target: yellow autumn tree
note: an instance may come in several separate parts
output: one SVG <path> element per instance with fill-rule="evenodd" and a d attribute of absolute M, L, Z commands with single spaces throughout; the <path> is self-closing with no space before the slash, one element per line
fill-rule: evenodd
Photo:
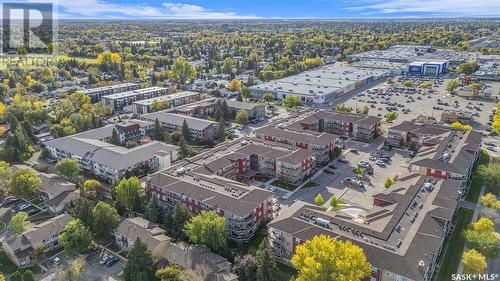
<path fill-rule="evenodd" d="M 484 273 L 487 267 L 486 259 L 482 254 L 477 251 L 473 249 L 469 249 L 471 250 L 466 251 L 463 256 L 462 259 L 464 267 L 464 273 L 471 274 L 479 274 Z"/>
<path fill-rule="evenodd" d="M 326 235 L 320 235 L 298 246 L 294 255 L 291 261 L 298 271 L 297 281 L 321 281 L 325 280 L 348 281 L 360 280 L 370 275 L 371 270 L 371 266 L 367 261 L 363 251 L 361 248 L 349 241 L 344 242 L 339 240 L 336 240 Z"/>
<path fill-rule="evenodd" d="M 0 120 L 3 120 L 5 116 L 6 108 L 5 104 L 1 102 L 0 103 Z"/>

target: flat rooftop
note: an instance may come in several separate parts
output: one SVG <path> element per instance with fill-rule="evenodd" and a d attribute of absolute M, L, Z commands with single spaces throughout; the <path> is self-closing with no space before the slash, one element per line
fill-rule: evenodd
<path fill-rule="evenodd" d="M 126 87 L 137 86 L 140 84 L 134 83 L 120 83 L 122 84 L 117 84 L 100 87 L 81 90 L 82 93 L 86 94 L 90 94 L 98 92 L 103 91 L 121 88 Z"/>
<path fill-rule="evenodd" d="M 145 105 L 150 105 L 156 101 L 157 102 L 165 101 L 169 101 L 180 98 L 193 97 L 191 96 L 201 95 L 200 93 L 187 91 L 183 91 L 183 92 L 174 93 L 148 99 L 141 100 L 137 101 L 134 101 L 134 104 Z"/>
<path fill-rule="evenodd" d="M 149 93 L 161 91 L 167 91 L 167 89 L 166 88 L 158 87 L 148 87 L 150 88 L 146 88 L 130 91 L 129 91 L 103 96 L 107 99 L 120 99 L 135 96 L 137 95 Z"/>
<path fill-rule="evenodd" d="M 426 266 L 431 263 L 432 255 L 436 253 L 441 246 L 446 225 L 444 221 L 450 221 L 458 204 L 460 181 L 451 180 L 439 180 L 416 174 L 407 174 L 400 177 L 397 183 L 380 193 L 372 197 L 381 203 L 368 210 L 359 210 L 353 213 L 348 210 L 357 208 L 352 206 L 340 211 L 332 211 L 300 201 L 295 203 L 283 212 L 267 226 L 286 232 L 303 241 L 311 239 L 316 235 L 323 234 L 342 240 L 349 240 L 363 248 L 368 260 L 372 265 L 415 280 L 423 280 L 423 273 L 418 270 L 418 265 L 422 260 Z"/>

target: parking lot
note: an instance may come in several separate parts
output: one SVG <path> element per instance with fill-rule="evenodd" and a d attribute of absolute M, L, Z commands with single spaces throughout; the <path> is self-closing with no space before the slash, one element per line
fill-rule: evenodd
<path fill-rule="evenodd" d="M 119 261 L 111 266 L 101 265 L 99 264 L 101 251 L 96 251 L 89 255 L 85 259 L 86 263 L 78 280 L 105 281 L 116 281 L 121 280 L 120 276 L 123 271 L 123 262 Z M 60 264 L 56 264 L 52 261 L 52 258 L 43 263 L 42 266 L 47 269 L 46 277 L 41 280 L 46 281 L 58 281 L 62 280 L 63 272 L 69 268 L 72 261 L 80 257 L 78 257 L 64 253 L 56 256 L 60 259 Z"/>
<path fill-rule="evenodd" d="M 396 83 L 392 85 L 384 83 L 360 93 L 346 102 L 346 106 L 350 107 L 361 112 L 365 106 L 368 106 L 370 115 L 374 115 L 380 117 L 384 117 L 388 112 L 393 111 L 398 113 L 398 116 L 394 123 L 398 123 L 415 119 L 419 115 L 432 117 L 439 121 L 443 110 L 457 109 L 473 113 L 476 115 L 471 125 L 476 129 L 482 129 L 483 124 L 489 123 L 489 116 L 496 105 L 494 101 L 468 100 L 464 97 L 452 96 L 446 91 L 447 82 L 451 79 L 425 78 L 419 78 L 415 77 L 407 80 L 411 81 L 414 87 L 408 88 L 403 86 L 405 78 L 395 79 Z M 423 89 L 418 86 L 427 81 L 431 82 L 431 89 Z M 499 83 L 492 83 L 494 92 L 498 90 Z M 385 129 L 393 124 L 384 124 Z"/>
<path fill-rule="evenodd" d="M 388 151 L 383 151 L 379 150 L 383 145 L 383 138 L 380 137 L 372 143 L 367 143 L 350 140 L 348 140 L 343 144 L 348 148 L 340 158 L 330 163 L 329 166 L 335 166 L 334 173 L 328 173 L 324 171 L 313 178 L 313 182 L 320 185 L 316 187 L 306 188 L 299 190 L 287 200 L 282 203 L 288 205 L 297 200 L 302 200 L 310 203 L 314 203 L 314 198 L 319 192 L 327 202 L 333 195 L 350 205 L 368 209 L 372 207 L 373 203 L 372 196 L 378 193 L 383 192 L 385 180 L 390 177 L 391 178 L 404 174 L 407 170 L 410 162 L 409 151 L 396 149 Z M 362 181 L 365 186 L 364 188 L 343 182 L 347 178 L 352 178 L 357 176 L 352 170 L 364 161 L 373 168 L 373 175 L 365 175 Z M 387 157 L 391 159 L 385 163 L 376 164 L 380 157 Z M 379 157 L 373 156 L 376 152 L 380 152 Z"/>

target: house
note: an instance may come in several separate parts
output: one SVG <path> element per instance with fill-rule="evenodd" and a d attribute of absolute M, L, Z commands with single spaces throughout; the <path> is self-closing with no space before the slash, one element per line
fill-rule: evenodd
<path fill-rule="evenodd" d="M 157 111 L 159 112 L 150 113 L 142 115 L 141 119 L 149 121 L 154 123 L 157 119 L 164 129 L 170 132 L 181 132 L 185 121 L 187 125 L 189 130 L 189 136 L 191 140 L 215 140 L 217 137 L 219 127 L 219 123 L 212 121 L 179 114 L 171 113 L 167 111 Z"/>
<path fill-rule="evenodd" d="M 6 256 L 15 264 L 19 267 L 29 267 L 37 262 L 37 258 L 33 255 L 34 251 L 43 247 L 46 252 L 61 247 L 58 240 L 64 228 L 73 218 L 67 214 L 62 214 L 57 216 L 39 224 L 31 224 L 25 232 L 8 237 L 5 238 L 2 243 Z"/>
<path fill-rule="evenodd" d="M 120 83 L 122 84 L 117 84 L 106 86 L 101 87 L 82 90 L 81 92 L 91 97 L 91 102 L 96 102 L 100 101 L 102 96 L 114 94 L 139 89 L 140 85 L 136 83 Z"/>
<path fill-rule="evenodd" d="M 231 273 L 231 264 L 227 259 L 212 252 L 205 245 L 195 245 L 183 243 L 174 243 L 171 238 L 166 235 L 164 230 L 157 225 L 147 220 L 140 217 L 123 219 L 114 232 L 115 240 L 118 246 L 123 250 L 127 250 L 139 239 L 146 243 L 154 258 L 159 262 L 164 260 L 170 264 L 175 264 L 185 269 L 189 269 L 198 270 L 202 268 L 210 276 L 210 280 L 231 281 L 236 281 L 237 277 Z"/>
<path fill-rule="evenodd" d="M 70 206 L 80 197 L 80 193 L 77 189 L 75 184 L 65 180 L 60 176 L 56 174 L 52 173 L 39 172 L 26 165 L 13 165 L 13 169 L 29 169 L 35 171 L 38 175 L 42 182 L 42 184 L 38 190 L 39 195 L 52 213 L 57 214 L 63 212 L 66 208 Z"/>

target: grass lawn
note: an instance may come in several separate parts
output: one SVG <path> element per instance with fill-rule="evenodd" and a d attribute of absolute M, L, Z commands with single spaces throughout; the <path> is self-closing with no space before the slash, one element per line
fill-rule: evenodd
<path fill-rule="evenodd" d="M 113 240 L 111 244 L 107 247 L 111 250 L 115 252 L 117 252 L 121 250 L 121 248 L 115 243 L 117 242 Z"/>
<path fill-rule="evenodd" d="M 250 254 L 255 255 L 256 252 L 260 243 L 267 237 L 267 230 L 266 226 L 261 226 L 261 227 L 257 232 L 253 238 L 248 242 L 236 242 L 229 240 L 228 241 L 228 245 L 230 249 L 230 250 L 240 252 L 238 253 L 246 254 Z"/>
<path fill-rule="evenodd" d="M 465 229 L 471 222 L 474 212 L 473 210 L 465 209 L 460 209 L 458 213 L 458 219 L 454 229 L 452 233 L 448 237 L 445 242 L 444 249 L 444 253 L 441 255 L 439 263 L 439 271 L 435 280 L 438 281 L 447 281 L 451 280 L 451 274 L 456 273 L 462 257 L 464 247 L 466 241 L 463 232 Z"/>
<path fill-rule="evenodd" d="M 258 174 L 256 175 L 255 176 L 255 180 L 263 182 L 266 182 L 270 180 L 271 179 L 273 178 L 265 175 Z"/>
<path fill-rule="evenodd" d="M 305 184 L 302 188 L 307 188 L 316 187 L 320 185 L 320 184 L 310 181 L 309 182 Z"/>
<path fill-rule="evenodd" d="M 17 270 L 18 268 L 16 265 L 9 260 L 4 251 L 3 248 L 0 248 L 0 272 L 11 274 Z"/>
<path fill-rule="evenodd" d="M 483 184 L 483 180 L 482 179 L 476 171 L 479 166 L 480 165 L 489 163 L 489 158 L 488 154 L 484 149 L 480 154 L 478 162 L 475 166 L 472 172 L 472 177 L 469 189 L 465 199 L 468 201 L 473 202 L 477 202 L 479 198 L 481 188 Z"/>
<path fill-rule="evenodd" d="M 2 233 L 6 228 L 6 226 L 5 222 L 4 222 L 0 220 L 0 233 Z"/>
<path fill-rule="evenodd" d="M 42 220 L 46 220 L 46 219 L 54 217 L 54 216 L 50 211 L 46 210 L 44 211 L 42 211 L 34 215 L 29 218 L 31 222 L 39 221 Z"/>
<path fill-rule="evenodd" d="M 293 190 L 297 188 L 297 186 L 283 181 L 281 180 L 276 180 L 270 184 L 284 189 L 291 190 Z"/>

